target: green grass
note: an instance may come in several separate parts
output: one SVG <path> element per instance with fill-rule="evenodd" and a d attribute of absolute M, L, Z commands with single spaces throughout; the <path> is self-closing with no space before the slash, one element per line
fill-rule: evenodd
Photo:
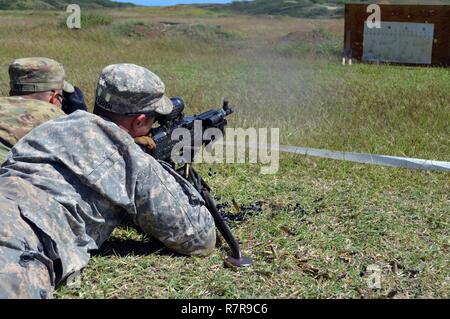
<path fill-rule="evenodd" d="M 254 258 L 256 264 L 252 268 L 235 272 L 223 267 L 222 257 L 225 253 L 219 250 L 208 258 L 190 258 L 171 256 L 167 250 L 158 251 L 158 246 L 150 248 L 148 239 L 130 229 L 119 229 L 113 236 L 116 255 L 105 248 L 106 256 L 94 257 L 89 267 L 83 272 L 81 289 L 60 289 L 59 297 L 134 298 L 341 298 L 385 298 L 389 295 L 405 298 L 425 298 L 448 297 L 448 189 L 442 189 L 444 175 L 338 163 L 287 156 L 282 160 L 282 171 L 274 176 L 258 176 L 258 167 L 213 167 L 219 178 L 210 178 L 210 182 L 223 201 L 234 198 L 240 203 L 250 203 L 257 199 L 265 202 L 263 212 L 234 227 L 235 234 L 242 240 L 244 252 Z M 367 289 L 365 267 L 375 263 L 383 269 L 380 290 Z M 305 209 L 306 213 L 291 208 L 298 203 Z"/>
<path fill-rule="evenodd" d="M 48 56 L 64 63 L 69 80 L 82 88 L 91 106 L 98 75 L 103 67 L 112 63 L 129 62 L 146 66 L 161 76 L 169 94 L 184 96 L 190 114 L 218 106 L 226 96 L 237 109 L 229 121 L 232 127 L 280 127 L 281 143 L 303 146 L 448 160 L 450 152 L 450 82 L 448 68 L 420 68 L 359 64 L 349 67 L 341 67 L 338 51 L 343 21 L 257 18 L 209 15 L 202 11 L 196 16 L 188 6 L 187 11 L 139 8 L 98 13 L 113 20 L 111 24 L 69 31 L 59 26 L 64 14 L 52 12 L 0 12 L 0 94 L 8 93 L 7 66 L 12 59 L 25 56 Z M 394 297 L 417 298 L 449 298 L 449 255 L 450 177 L 448 173 L 433 173 L 364 165 L 283 154 L 279 172 L 274 175 L 260 175 L 258 165 L 200 165 L 200 169 L 223 203 L 235 199 L 239 204 L 264 203 L 262 212 L 233 225 L 234 233 L 241 239 L 244 252 L 255 259 L 255 266 L 245 270 L 233 271 L 223 267 L 224 248 L 218 249 L 208 258 L 190 258 L 174 256 L 146 236 L 126 227 L 118 229 L 82 273 L 82 284 L 80 289 L 58 288 L 56 298 L 261 298 L 379 298 Z M 372 264 L 382 267 L 382 289 L 368 289 L 366 267 Z M 178 23 L 174 28 L 201 25 L 200 35 L 192 36 L 183 32 L 160 32 L 161 21 Z M 308 32 L 324 34 L 319 42 L 312 41 Z M 120 30 L 124 26 L 140 34 L 130 36 Z M 237 37 L 224 37 L 210 30 L 219 30 Z M 302 43 L 286 35 L 298 32 Z M 211 177 L 207 174 L 210 168 L 217 173 Z"/>
<path fill-rule="evenodd" d="M 94 12 L 92 13 L 82 14 L 81 16 L 80 27 L 84 29 L 94 28 L 100 26 L 106 26 L 112 24 L 113 20 L 114 19 L 110 16 L 104 15 Z M 61 29 L 66 30 L 67 29 L 66 18 L 67 20 L 66 16 L 62 16 L 61 18 L 60 25 L 59 23 Z"/>

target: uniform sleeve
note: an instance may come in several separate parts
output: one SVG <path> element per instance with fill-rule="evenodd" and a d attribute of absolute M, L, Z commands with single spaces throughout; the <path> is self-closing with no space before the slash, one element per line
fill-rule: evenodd
<path fill-rule="evenodd" d="M 169 167 L 163 166 L 151 157 L 146 155 L 145 164 L 141 162 L 143 169 L 137 179 L 135 197 L 137 213 L 134 218 L 137 225 L 145 232 L 156 238 L 173 251 L 187 255 L 208 255 L 213 251 L 216 241 L 216 234 L 214 220 L 204 204 L 199 193 L 182 177 Z"/>

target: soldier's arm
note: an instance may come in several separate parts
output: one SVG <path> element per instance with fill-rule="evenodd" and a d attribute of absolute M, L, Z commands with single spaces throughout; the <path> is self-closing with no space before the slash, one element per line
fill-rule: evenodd
<path fill-rule="evenodd" d="M 215 247 L 216 235 L 214 221 L 197 191 L 187 182 L 183 183 L 179 176 L 173 170 L 163 167 L 151 157 L 146 155 L 143 169 L 137 179 L 135 198 L 137 211 L 134 221 L 141 229 L 159 240 L 169 248 L 178 253 L 189 255 L 209 255 Z"/>

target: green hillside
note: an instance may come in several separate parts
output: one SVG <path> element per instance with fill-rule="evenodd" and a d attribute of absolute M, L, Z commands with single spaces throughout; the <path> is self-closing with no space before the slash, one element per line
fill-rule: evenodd
<path fill-rule="evenodd" d="M 75 1 L 71 0 L 0 0 L 0 10 L 10 10 L 33 9 L 45 9 L 49 10 L 56 9 L 64 9 L 70 4 L 75 3 L 79 4 L 83 8 L 117 8 L 121 7 L 132 6 L 132 4 L 128 3 L 115 2 L 107 0 L 79 0 Z"/>
<path fill-rule="evenodd" d="M 286 15 L 296 17 L 315 18 L 342 17 L 344 13 L 344 3 L 375 3 L 381 1 L 365 0 L 354 1 L 340 0 L 286 0 L 282 1 L 278 0 L 255 0 L 253 1 L 235 1 L 230 4 L 218 5 L 199 5 L 202 7 L 218 12 L 226 12 L 234 14 L 239 13 L 253 15 Z M 393 4 L 450 4 L 450 0 L 391 0 L 386 2 Z"/>

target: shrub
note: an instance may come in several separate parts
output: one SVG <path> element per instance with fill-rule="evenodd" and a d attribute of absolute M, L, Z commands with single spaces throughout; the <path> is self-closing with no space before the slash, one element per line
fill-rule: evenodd
<path fill-rule="evenodd" d="M 112 17 L 103 15 L 96 13 L 83 13 L 82 11 L 81 16 L 81 28 L 83 29 L 88 28 L 92 28 L 100 26 L 104 26 L 112 24 L 113 20 Z M 65 15 L 63 19 L 59 25 L 65 28 L 68 26 L 66 24 L 67 18 Z"/>

